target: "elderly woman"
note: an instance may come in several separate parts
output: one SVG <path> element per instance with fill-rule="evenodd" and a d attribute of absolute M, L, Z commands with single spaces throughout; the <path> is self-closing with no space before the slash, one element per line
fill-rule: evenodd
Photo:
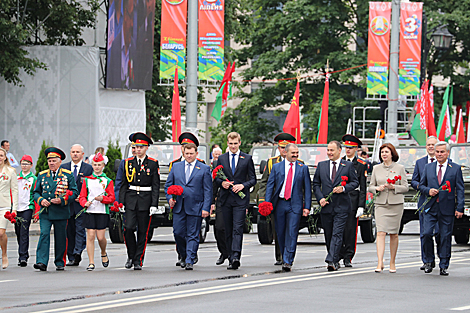
<path fill-rule="evenodd" d="M 11 167 L 7 156 L 7 151 L 0 147 L 0 245 L 2 252 L 2 268 L 6 269 L 9 264 L 7 254 L 7 243 L 8 241 L 6 231 L 7 226 L 10 222 L 5 217 L 5 213 L 10 212 L 11 208 L 16 215 L 18 204 L 18 190 L 17 175 L 15 169 Z"/>
<path fill-rule="evenodd" d="M 396 267 L 395 262 L 398 246 L 398 234 L 404 209 L 404 194 L 409 190 L 405 168 L 401 165 L 396 163 L 399 159 L 398 154 L 394 146 L 389 143 L 381 145 L 379 152 L 380 163 L 373 168 L 369 191 L 376 194 L 375 205 L 375 215 L 377 226 L 377 238 L 376 242 L 378 261 L 378 265 L 375 271 L 379 273 L 383 271 L 384 265 L 385 237 L 387 233 L 390 235 L 390 273 L 396 273 Z"/>
<path fill-rule="evenodd" d="M 95 237 L 97 237 L 101 252 L 101 259 L 103 267 L 108 267 L 109 261 L 106 250 L 107 241 L 105 235 L 105 231 L 109 224 L 109 205 L 115 201 L 114 186 L 113 181 L 104 174 L 103 170 L 107 162 L 107 157 L 98 152 L 96 155 L 91 156 L 92 164 L 94 172 L 91 176 L 84 179 L 79 199 L 80 205 L 84 207 L 84 226 L 87 230 L 87 252 L 89 259 L 89 264 L 86 270 L 91 271 L 95 269 L 94 258 L 94 245 Z"/>

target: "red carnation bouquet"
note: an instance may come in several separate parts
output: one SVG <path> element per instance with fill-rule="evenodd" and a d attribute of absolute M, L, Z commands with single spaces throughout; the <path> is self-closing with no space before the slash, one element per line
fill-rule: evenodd
<path fill-rule="evenodd" d="M 376 198 L 379 196 L 380 192 L 381 191 L 377 191 L 376 193 L 370 202 L 368 203 L 367 208 L 367 214 L 370 214 L 370 212 L 374 205 Z M 391 185 L 395 185 L 396 183 L 402 179 L 401 175 L 397 175 L 399 176 L 396 176 L 392 179 L 387 179 L 387 183 Z"/>
<path fill-rule="evenodd" d="M 17 216 L 15 212 L 13 212 L 7 211 L 4 215 L 4 217 L 8 220 L 13 224 L 23 225 L 23 226 L 26 230 L 26 226 L 22 223 L 26 223 L 26 221 L 25 219 L 18 216 Z"/>
<path fill-rule="evenodd" d="M 224 166 L 220 165 L 213 170 L 212 175 L 213 179 L 217 178 L 217 177 L 224 180 L 229 183 L 232 187 L 234 186 L 228 179 L 224 173 L 223 171 L 223 167 Z M 242 200 L 246 195 L 241 191 L 240 190 L 237 194 L 239 195 Z"/>
<path fill-rule="evenodd" d="M 347 183 L 348 179 L 348 177 L 346 176 L 341 176 L 341 180 L 340 184 L 339 184 L 335 187 L 343 186 L 341 187 L 345 187 Z M 333 191 L 331 191 L 327 197 L 324 199 L 327 201 L 330 199 L 333 194 Z"/>
<path fill-rule="evenodd" d="M 66 190 L 62 195 L 58 196 L 56 194 L 56 198 L 61 197 L 65 198 L 64 199 L 64 201 L 68 201 L 69 197 L 73 195 L 73 192 L 70 190 Z M 42 207 L 38 212 L 34 214 L 34 217 L 39 217 L 39 216 L 43 211 L 47 209 L 47 207 Z M 40 205 L 40 203 L 37 204 Z"/>
<path fill-rule="evenodd" d="M 259 204 L 258 211 L 261 215 L 266 217 L 267 222 L 270 222 L 270 214 L 271 214 L 273 210 L 273 206 L 271 202 L 263 202 Z"/>
<path fill-rule="evenodd" d="M 178 196 L 182 195 L 184 190 L 182 186 L 177 185 L 173 185 L 169 187 L 167 191 L 167 194 L 172 196 L 172 199 L 176 201 L 177 197 Z M 170 212 L 168 218 L 170 220 L 172 219 L 173 211 L 172 213 L 173 208 L 174 207 L 170 206 Z"/>
<path fill-rule="evenodd" d="M 113 206 L 110 207 L 110 215 L 111 220 L 115 221 L 114 226 L 119 225 L 118 220 L 120 220 L 122 221 L 123 219 L 121 211 L 122 207 L 123 209 L 123 204 L 116 201 L 114 201 Z"/>
<path fill-rule="evenodd" d="M 449 181 L 446 181 L 445 184 L 439 187 L 438 192 L 442 191 L 448 191 L 450 194 L 451 190 L 451 186 Z M 423 212 L 426 205 L 433 197 L 434 196 L 428 196 L 423 204 L 419 207 L 415 213 L 421 213 Z M 436 197 L 437 195 L 438 197 L 439 193 L 437 193 Z"/>

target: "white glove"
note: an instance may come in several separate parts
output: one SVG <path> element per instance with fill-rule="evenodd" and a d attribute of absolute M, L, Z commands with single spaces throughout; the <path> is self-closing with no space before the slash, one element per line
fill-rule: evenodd
<path fill-rule="evenodd" d="M 125 206 L 121 206 L 123 207 L 119 208 L 119 210 L 121 213 L 125 213 Z"/>
<path fill-rule="evenodd" d="M 157 207 L 153 206 L 151 206 L 150 209 L 150 214 L 148 215 L 152 216 L 152 215 L 157 213 Z"/>
<path fill-rule="evenodd" d="M 358 207 L 357 212 L 355 217 L 358 218 L 363 215 L 364 211 L 364 208 L 360 207 Z"/>

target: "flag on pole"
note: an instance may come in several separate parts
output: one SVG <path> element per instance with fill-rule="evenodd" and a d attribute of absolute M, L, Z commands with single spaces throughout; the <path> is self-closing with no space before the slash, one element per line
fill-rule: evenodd
<path fill-rule="evenodd" d="M 211 114 L 212 118 L 213 117 L 219 122 L 222 116 L 222 96 L 223 90 L 226 84 L 227 83 L 223 83 L 222 87 L 219 90 L 218 94 L 216 95 L 216 99 L 214 108 Z"/>
<path fill-rule="evenodd" d="M 458 112 L 458 120 L 456 132 L 456 142 L 459 143 L 466 143 L 464 131 L 463 118 L 461 113 L 462 109 L 460 105 L 460 112 Z"/>
<path fill-rule="evenodd" d="M 321 109 L 320 118 L 318 124 L 318 136 L 317 143 L 320 144 L 327 144 L 328 136 L 328 117 L 329 95 L 329 79 L 330 75 L 331 74 L 327 73 L 325 83 L 324 92 Z"/>
<path fill-rule="evenodd" d="M 438 128 L 437 132 L 438 136 L 438 139 L 442 141 L 448 141 L 448 140 L 452 134 L 451 120 L 450 115 L 449 108 L 450 86 L 447 86 L 443 99 L 444 101 L 439 118 Z"/>
<path fill-rule="evenodd" d="M 428 80 L 426 80 L 423 84 L 421 88 L 421 96 L 419 102 L 419 112 L 418 110 L 415 112 L 419 113 L 420 117 L 420 128 L 424 130 L 426 130 L 427 126 L 427 120 L 426 107 L 427 109 L 426 100 L 427 96 L 426 95 L 428 87 Z"/>
<path fill-rule="evenodd" d="M 231 69 L 230 66 L 230 62 L 227 68 L 227 72 L 230 68 L 230 71 L 228 75 L 228 81 L 225 87 L 224 91 L 222 95 L 222 109 L 221 116 L 223 116 L 227 108 L 228 104 L 228 99 L 232 97 L 232 85 L 231 80 L 232 82 L 232 76 L 235 70 L 235 61 L 232 65 Z"/>
<path fill-rule="evenodd" d="M 300 123 L 299 97 L 300 93 L 299 86 L 299 80 L 297 80 L 296 88 L 293 99 L 292 99 L 290 108 L 283 126 L 283 132 L 289 133 L 296 138 L 296 144 L 301 144 Z"/>
<path fill-rule="evenodd" d="M 455 135 L 458 129 L 459 117 L 462 112 L 462 106 L 460 103 L 458 106 L 457 104 L 456 113 L 456 117 L 454 126 L 453 131 L 453 132 Z"/>
<path fill-rule="evenodd" d="M 426 114 L 426 124 L 427 136 L 435 136 L 437 137 L 436 129 L 434 119 L 434 105 L 431 101 L 433 98 L 433 93 L 432 95 L 433 90 L 433 86 L 431 83 L 430 90 L 426 92 L 425 96 Z"/>
<path fill-rule="evenodd" d="M 427 86 L 427 81 L 422 84 L 420 97 L 417 101 L 414 107 L 415 112 L 416 112 L 415 116 L 410 132 L 411 136 L 416 140 L 419 145 L 423 146 L 426 142 L 426 128 L 425 109 L 424 105 L 425 103 L 425 99 L 424 95 L 426 91 L 425 87 Z"/>
<path fill-rule="evenodd" d="M 174 85 L 172 99 L 172 114 L 171 118 L 172 124 L 172 141 L 174 142 L 178 142 L 178 139 L 181 134 L 181 113 L 179 96 L 178 81 L 178 68 L 176 65 L 175 72 Z"/>

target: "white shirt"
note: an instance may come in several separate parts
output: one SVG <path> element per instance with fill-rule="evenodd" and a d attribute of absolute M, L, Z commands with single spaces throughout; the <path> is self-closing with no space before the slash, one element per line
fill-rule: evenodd
<path fill-rule="evenodd" d="M 336 173 L 338 172 L 339 162 L 340 164 L 340 159 L 338 159 L 334 161 L 330 160 L 330 179 L 332 176 L 333 166 L 333 162 L 336 162 L 335 166 L 336 168 Z"/>
<path fill-rule="evenodd" d="M 17 211 L 19 212 L 28 210 L 29 209 L 31 194 L 31 188 L 34 188 L 33 183 L 34 179 L 33 175 L 27 179 L 18 179 L 18 207 Z M 25 176 L 28 176 L 26 175 L 22 174 Z M 18 174 L 18 178 L 20 177 Z"/>
<path fill-rule="evenodd" d="M 79 161 L 79 162 L 75 164 L 72 160 L 71 164 L 71 168 L 72 174 L 73 174 L 75 167 L 76 164 L 77 168 L 77 176 L 79 175 L 82 162 L 82 160 Z"/>
<path fill-rule="evenodd" d="M 284 198 L 285 190 L 287 179 L 288 173 L 290 168 L 290 164 L 292 164 L 292 175 L 291 190 L 292 192 L 292 188 L 295 174 L 295 162 L 290 162 L 286 160 L 285 161 L 285 173 L 284 182 L 281 190 L 279 196 L 280 198 Z"/>
<path fill-rule="evenodd" d="M 229 153 L 229 159 L 230 167 L 232 167 L 232 158 L 235 158 L 235 168 L 237 167 L 238 161 L 240 154 L 240 150 L 239 150 L 235 153 L 235 157 L 234 157 L 232 152 L 230 150 Z"/>
<path fill-rule="evenodd" d="M 106 205 L 102 203 L 99 201 L 93 201 L 92 200 L 99 195 L 103 195 L 104 191 L 105 193 L 105 188 L 102 184 L 99 179 L 88 179 L 87 182 L 88 193 L 87 197 L 87 201 L 92 201 L 92 202 L 92 204 L 88 207 L 86 211 L 89 213 L 106 214 Z M 107 180 L 103 180 L 104 184 Z"/>
<path fill-rule="evenodd" d="M 189 163 L 185 160 L 185 168 L 184 170 L 186 175 L 186 171 L 188 167 L 188 164 L 191 164 L 190 168 L 190 172 L 189 177 L 191 177 L 191 175 L 194 169 L 197 159 L 196 158 L 193 162 Z"/>
<path fill-rule="evenodd" d="M 427 163 L 437 162 L 435 161 L 437 161 L 435 155 L 434 157 L 430 157 L 428 154 L 428 158 Z M 431 159 L 431 158 L 433 158 L 432 162 Z"/>
<path fill-rule="evenodd" d="M 447 168 L 448 160 L 446 159 L 445 163 L 441 164 L 443 165 L 442 167 L 442 171 L 441 169 L 442 174 L 441 179 L 443 180 L 445 175 L 446 169 Z M 438 174 L 440 167 L 440 163 L 437 163 L 436 170 L 436 175 L 438 178 Z M 442 181 L 441 182 L 442 184 Z"/>
<path fill-rule="evenodd" d="M 144 162 L 145 158 L 145 155 L 144 158 L 140 158 L 136 156 L 137 163 L 139 164 L 139 160 L 140 160 L 140 164 L 141 166 Z"/>

